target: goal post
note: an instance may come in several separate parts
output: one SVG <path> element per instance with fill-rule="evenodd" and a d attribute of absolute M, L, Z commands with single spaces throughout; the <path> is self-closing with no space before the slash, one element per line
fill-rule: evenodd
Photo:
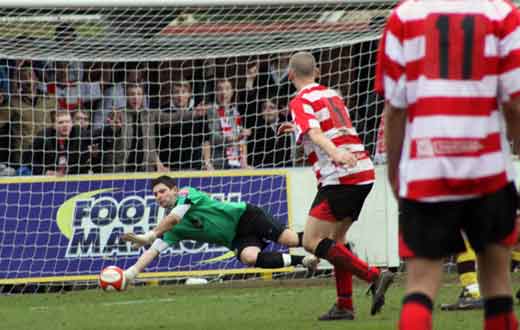
<path fill-rule="evenodd" d="M 368 151 L 374 156 L 383 104 L 373 91 L 377 45 L 384 21 L 396 1 L 268 0 L 152 0 L 148 1 L 116 0 L 4 0 L 0 5 L 0 176 L 0 216 L 0 286 L 38 282 L 91 281 L 102 268 L 111 264 L 128 268 L 140 253 L 118 239 L 122 232 L 147 230 L 155 225 L 162 214 L 151 196 L 150 180 L 165 171 L 179 180 L 179 185 L 191 185 L 224 200 L 241 200 L 261 205 L 284 224 L 300 228 L 304 220 L 302 210 L 310 206 L 292 197 L 310 198 L 296 189 L 311 192 L 315 187 L 314 178 L 301 180 L 304 162 L 292 135 L 276 136 L 276 128 L 291 117 L 286 106 L 295 91 L 286 77 L 290 53 L 306 49 L 315 56 L 320 69 L 319 82 L 336 90 L 344 97 L 354 124 Z M 230 251 L 213 245 L 186 242 L 174 247 L 162 255 L 143 277 L 200 276 L 243 278 L 260 270 L 246 269 L 231 257 Z M 377 195 L 364 206 L 372 211 L 369 215 L 384 222 L 385 226 L 373 219 L 355 230 L 353 239 L 358 241 L 359 254 L 382 266 L 395 262 L 395 252 L 388 238 L 396 233 L 387 223 L 394 214 L 383 174 L 378 177 Z M 386 227 L 374 251 L 363 233 Z M 290 277 L 295 275 L 293 268 L 278 270 Z"/>

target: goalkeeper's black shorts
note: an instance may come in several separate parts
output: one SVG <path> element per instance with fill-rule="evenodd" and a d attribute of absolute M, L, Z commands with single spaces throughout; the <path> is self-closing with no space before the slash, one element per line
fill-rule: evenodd
<path fill-rule="evenodd" d="M 246 210 L 239 220 L 235 237 L 232 243 L 232 247 L 235 251 L 238 258 L 244 248 L 252 246 L 258 247 L 263 250 L 268 245 L 270 241 L 276 242 L 285 228 L 285 226 L 276 221 L 271 215 L 260 208 L 251 204 L 247 204 Z"/>

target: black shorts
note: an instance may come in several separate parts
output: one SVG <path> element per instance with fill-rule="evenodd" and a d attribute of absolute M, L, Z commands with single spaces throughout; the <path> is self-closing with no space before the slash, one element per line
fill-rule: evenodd
<path fill-rule="evenodd" d="M 399 250 L 401 257 L 405 258 L 414 257 L 421 257 L 435 259 L 446 257 L 466 250 L 463 240 L 462 232 L 464 232 L 472 247 L 477 253 L 482 252 L 486 245 L 496 243 L 511 246 L 516 242 L 516 228 L 515 223 L 517 204 L 517 196 L 515 187 L 512 183 L 494 193 L 477 198 L 460 201 L 429 203 L 401 199 L 400 204 L 399 227 L 400 225 Z"/>
<path fill-rule="evenodd" d="M 309 215 L 320 220 L 332 222 L 340 221 L 348 217 L 355 221 L 358 219 L 365 200 L 372 188 L 373 184 L 369 184 L 365 185 L 333 185 L 320 187 L 313 202 Z"/>
<path fill-rule="evenodd" d="M 279 237 L 285 229 L 285 227 L 276 221 L 271 215 L 260 208 L 251 204 L 247 204 L 246 210 L 239 220 L 235 237 L 232 243 L 233 250 L 235 250 L 238 259 L 243 249 L 252 246 L 258 247 L 262 250 L 268 245 L 270 241 L 274 242 L 278 241 Z"/>

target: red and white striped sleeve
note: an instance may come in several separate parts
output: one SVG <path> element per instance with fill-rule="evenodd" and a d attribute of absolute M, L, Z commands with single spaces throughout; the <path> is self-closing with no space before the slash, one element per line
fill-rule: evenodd
<path fill-rule="evenodd" d="M 296 126 L 296 142 L 301 144 L 302 137 L 312 128 L 320 128 L 320 124 L 318 119 L 316 117 L 313 109 L 311 104 L 307 103 L 300 97 L 295 97 L 290 103 L 290 109 L 292 114 L 293 120 Z"/>
<path fill-rule="evenodd" d="M 376 67 L 376 75 L 375 88 L 376 92 L 383 96 L 392 106 L 399 108 L 406 108 L 408 104 L 406 96 L 406 89 L 405 60 L 403 44 L 404 43 L 403 28 L 403 24 L 394 10 L 388 19 L 383 35 L 380 41 Z"/>
<path fill-rule="evenodd" d="M 506 102 L 516 97 L 520 96 L 520 11 L 511 3 L 512 9 L 508 15 L 503 20 L 501 26 L 499 45 L 499 52 L 500 60 L 499 91 L 502 102 Z"/>

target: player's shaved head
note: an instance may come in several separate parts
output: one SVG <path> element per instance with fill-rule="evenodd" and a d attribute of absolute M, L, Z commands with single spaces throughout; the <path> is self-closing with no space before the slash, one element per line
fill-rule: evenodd
<path fill-rule="evenodd" d="M 316 62 L 314 57 L 311 53 L 306 51 L 302 51 L 295 54 L 290 58 L 289 66 L 289 70 L 291 70 L 296 77 L 301 78 L 313 78 L 315 74 L 316 70 Z"/>

